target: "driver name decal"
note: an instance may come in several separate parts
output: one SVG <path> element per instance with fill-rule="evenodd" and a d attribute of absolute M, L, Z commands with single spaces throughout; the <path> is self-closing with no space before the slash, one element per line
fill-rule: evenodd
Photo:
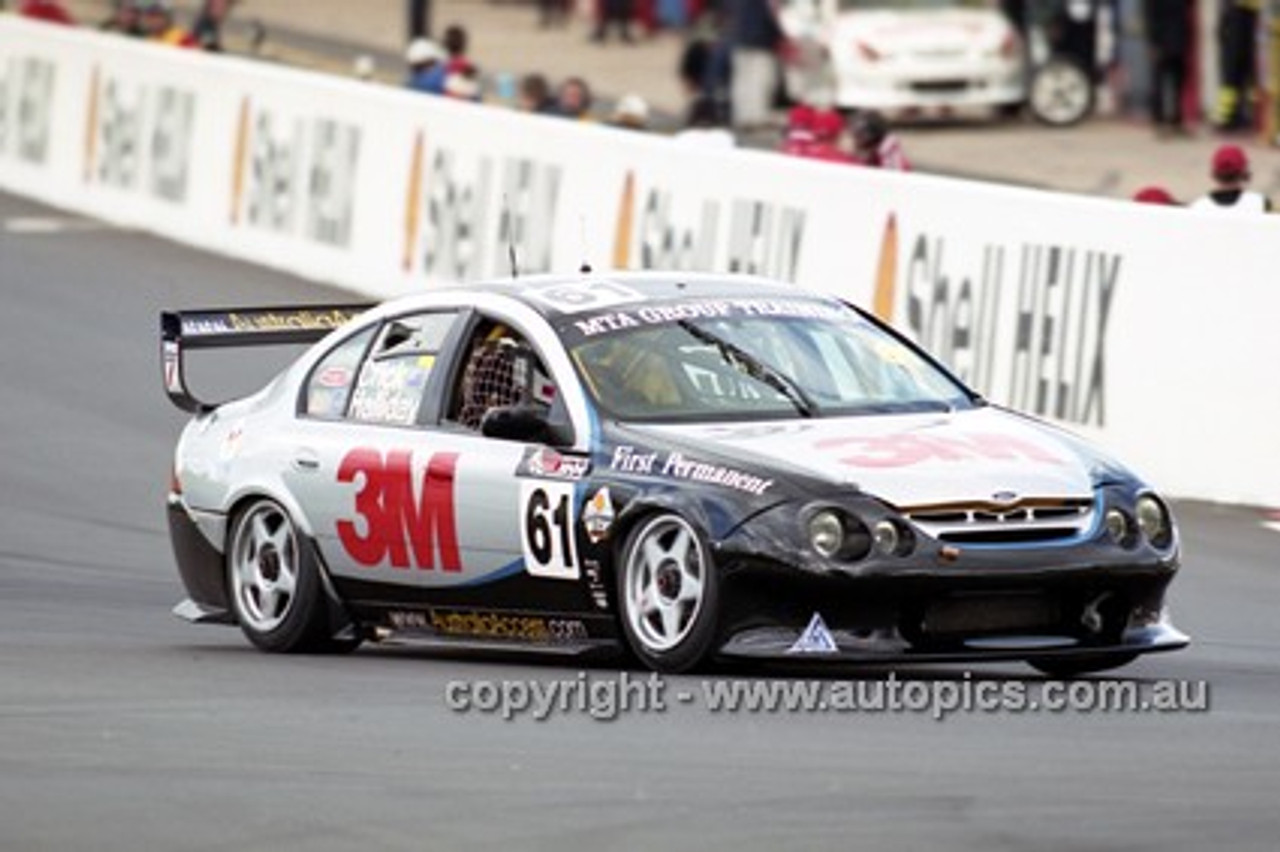
<path fill-rule="evenodd" d="M 454 453 L 438 453 L 430 456 L 422 468 L 419 485 L 415 488 L 412 453 L 407 450 L 392 450 L 384 456 L 376 449 L 360 448 L 348 452 L 341 462 L 337 477 L 339 483 L 359 483 L 355 496 L 356 520 L 339 520 L 336 525 L 338 536 L 347 554 L 360 565 L 372 567 L 387 563 L 393 568 L 408 569 L 411 565 L 421 570 L 461 571 L 461 563 L 454 513 L 453 487 L 458 455 Z"/>

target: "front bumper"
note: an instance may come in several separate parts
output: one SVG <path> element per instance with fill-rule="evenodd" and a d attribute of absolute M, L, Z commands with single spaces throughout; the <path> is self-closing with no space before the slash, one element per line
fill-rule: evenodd
<path fill-rule="evenodd" d="M 938 107 L 994 106 L 1019 103 L 1026 99 L 1026 88 L 1023 71 L 1018 65 L 995 65 L 977 70 L 969 68 L 944 68 L 916 71 L 873 70 L 860 66 L 843 69 L 836 74 L 836 104 L 842 108 L 891 110 L 896 109 Z"/>
<path fill-rule="evenodd" d="M 1190 640 L 1167 621 L 1165 593 L 1178 567 L 1176 551 L 1164 557 L 1118 561 L 1106 558 L 1102 549 L 1086 546 L 1066 551 L 969 550 L 956 562 L 942 562 L 925 554 L 893 564 L 869 564 L 855 572 L 810 570 L 738 552 L 726 564 L 721 592 L 720 654 L 725 657 L 757 658 L 803 656 L 851 661 L 959 661 L 1063 658 L 1085 654 L 1134 654 L 1183 648 Z M 819 621 L 826 636 L 816 645 L 801 638 Z"/>

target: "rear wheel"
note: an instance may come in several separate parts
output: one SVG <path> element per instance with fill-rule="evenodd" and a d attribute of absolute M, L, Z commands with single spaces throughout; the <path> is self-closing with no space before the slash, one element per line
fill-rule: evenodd
<path fill-rule="evenodd" d="M 1028 107 L 1037 120 L 1050 126 L 1065 127 L 1077 124 L 1093 111 L 1095 97 L 1094 84 L 1089 72 L 1076 61 L 1063 57 L 1053 57 L 1033 71 L 1029 86 Z"/>
<path fill-rule="evenodd" d="M 660 513 L 640 522 L 628 537 L 622 551 L 619 584 L 623 628 L 632 649 L 640 660 L 654 670 L 669 673 L 686 671 L 705 661 L 711 650 L 715 636 L 718 604 L 718 578 L 707 547 L 701 535 L 687 520 L 673 513 Z"/>
<path fill-rule="evenodd" d="M 274 652 L 319 652 L 352 650 L 360 643 L 358 639 L 335 640 L 331 636 L 326 602 L 315 560 L 286 510 L 273 500 L 261 499 L 249 505 L 235 517 L 226 559 L 233 608 L 243 633 L 257 648 Z"/>
<path fill-rule="evenodd" d="M 1137 658 L 1139 654 L 1128 652 L 1084 654 L 1056 659 L 1034 660 L 1028 662 L 1035 669 L 1053 678 L 1070 678 L 1085 674 L 1113 669 L 1127 664 Z"/>

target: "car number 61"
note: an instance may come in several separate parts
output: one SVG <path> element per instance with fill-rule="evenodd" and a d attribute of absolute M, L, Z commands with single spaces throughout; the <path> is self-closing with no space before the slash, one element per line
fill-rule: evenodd
<path fill-rule="evenodd" d="M 531 575 L 559 579 L 577 580 L 580 575 L 576 554 L 574 526 L 574 485 L 569 483 L 527 482 L 522 482 L 521 493 L 522 519 L 522 551 L 527 572 Z"/>

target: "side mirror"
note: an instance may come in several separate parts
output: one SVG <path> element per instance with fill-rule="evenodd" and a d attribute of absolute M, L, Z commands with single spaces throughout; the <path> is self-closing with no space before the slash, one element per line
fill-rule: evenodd
<path fill-rule="evenodd" d="M 525 403 L 508 406 L 495 407 L 486 412 L 480 424 L 480 433 L 486 437 L 530 443 L 539 443 L 551 446 L 563 446 L 573 443 L 572 428 L 566 423 L 551 421 L 549 412 L 542 406 Z"/>

